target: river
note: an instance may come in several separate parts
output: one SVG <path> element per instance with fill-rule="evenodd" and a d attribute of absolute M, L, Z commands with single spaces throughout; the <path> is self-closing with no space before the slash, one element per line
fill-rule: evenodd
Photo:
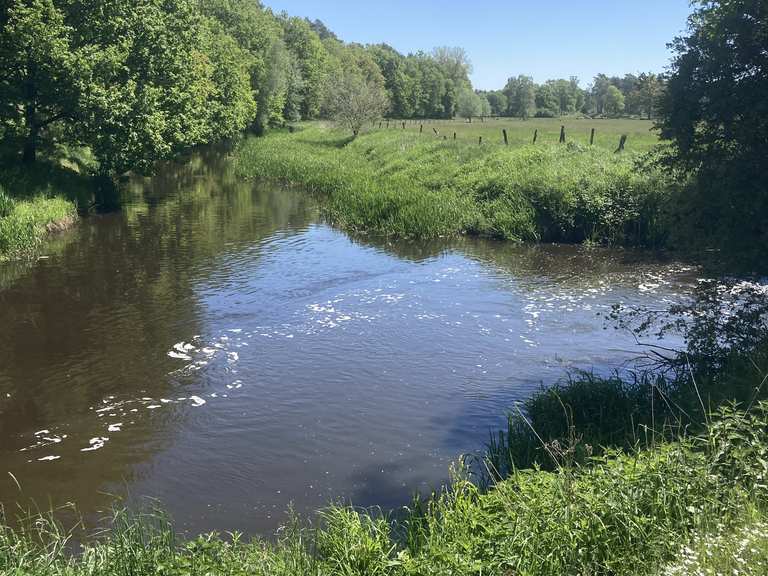
<path fill-rule="evenodd" d="M 609 372 L 641 352 L 631 335 L 615 330 L 601 317 L 617 302 L 662 307 L 684 295 L 695 282 L 695 268 L 632 251 L 565 246 L 527 246 L 470 238 L 423 242 L 351 237 L 324 224 L 315 201 L 307 194 L 272 185 L 243 183 L 235 177 L 223 153 L 208 150 L 185 163 L 165 166 L 155 178 L 133 178 L 127 186 L 124 208 L 118 213 L 88 217 L 72 231 L 53 241 L 34 265 L 0 265 L 0 501 L 8 511 L 35 503 L 41 510 L 73 501 L 85 516 L 106 511 L 115 496 L 157 498 L 182 530 L 195 533 L 214 530 L 269 534 L 283 521 L 289 505 L 304 514 L 333 501 L 390 508 L 406 504 L 415 491 L 436 488 L 447 478 L 449 466 L 460 454 L 480 450 L 509 407 L 576 368 Z"/>

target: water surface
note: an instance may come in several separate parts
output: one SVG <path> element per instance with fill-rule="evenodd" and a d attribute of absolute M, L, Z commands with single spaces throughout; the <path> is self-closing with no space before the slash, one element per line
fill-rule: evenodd
<path fill-rule="evenodd" d="M 406 504 L 413 491 L 434 488 L 445 480 L 450 462 L 463 453 L 477 451 L 512 404 L 576 368 L 609 371 L 640 352 L 631 336 L 608 328 L 600 316 L 618 302 L 662 306 L 681 297 L 695 280 L 692 268 L 634 252 L 554 246 L 531 247 L 468 238 L 433 242 L 396 242 L 350 237 L 323 224 L 314 201 L 301 192 L 237 181 L 222 154 L 211 152 L 194 157 L 189 164 L 168 166 L 154 179 L 134 179 L 122 213 L 92 217 L 51 245 L 47 256 L 30 267 L 0 266 L 0 503 L 47 506 L 74 501 L 85 515 L 107 508 L 113 494 L 158 497 L 182 529 L 195 532 L 217 530 L 270 533 L 283 519 L 290 502 L 302 513 L 335 500 L 388 507 Z"/>

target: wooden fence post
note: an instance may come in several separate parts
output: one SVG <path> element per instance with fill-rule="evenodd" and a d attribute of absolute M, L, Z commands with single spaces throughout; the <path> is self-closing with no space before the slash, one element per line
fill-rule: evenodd
<path fill-rule="evenodd" d="M 536 128 L 534 133 L 533 140 L 533 144 L 536 144 L 537 141 L 538 131 Z"/>
<path fill-rule="evenodd" d="M 419 133 L 422 134 L 423 132 L 423 124 L 421 124 L 420 127 Z"/>
<path fill-rule="evenodd" d="M 456 140 L 457 138 L 457 134 L 455 131 L 453 134 L 453 140 Z"/>
<path fill-rule="evenodd" d="M 508 146 L 508 137 L 507 130 L 505 129 L 503 129 L 503 136 L 505 145 Z"/>
<path fill-rule="evenodd" d="M 382 122 L 379 122 L 379 129 L 381 129 L 383 124 Z"/>
<path fill-rule="evenodd" d="M 559 141 L 561 144 L 566 142 L 566 139 L 565 126 L 561 126 L 560 139 Z"/>
<path fill-rule="evenodd" d="M 616 149 L 616 153 L 619 153 L 625 150 L 625 146 L 627 141 L 627 135 L 622 135 L 620 139 L 619 146 L 617 150 Z"/>
<path fill-rule="evenodd" d="M 480 136 L 479 139 L 479 145 L 482 145 L 482 136 Z"/>
<path fill-rule="evenodd" d="M 402 129 L 405 130 L 406 128 L 406 122 L 403 122 L 402 125 Z"/>
<path fill-rule="evenodd" d="M 590 141 L 590 145 L 591 147 L 594 143 L 595 133 L 595 129 L 593 128 L 591 130 Z"/>

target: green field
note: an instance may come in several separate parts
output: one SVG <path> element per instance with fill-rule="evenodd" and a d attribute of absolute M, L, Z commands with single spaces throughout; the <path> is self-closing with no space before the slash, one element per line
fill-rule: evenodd
<path fill-rule="evenodd" d="M 406 120 L 406 131 L 418 133 L 423 125 L 423 135 L 441 138 L 446 136 L 451 140 L 455 132 L 457 140 L 477 144 L 481 135 L 484 145 L 504 145 L 502 130 L 506 129 L 510 146 L 520 146 L 532 143 L 534 132 L 538 131 L 537 140 L 539 144 L 559 144 L 561 126 L 565 127 L 567 141 L 571 141 L 586 145 L 590 142 L 591 130 L 595 129 L 594 146 L 615 150 L 618 146 L 621 135 L 628 136 L 626 147 L 627 151 L 646 152 L 659 142 L 658 134 L 654 131 L 652 121 L 637 119 L 597 119 L 565 117 L 561 118 L 534 118 L 526 120 L 511 118 L 488 118 L 484 120 L 476 118 L 470 123 L 466 120 Z M 402 130 L 402 120 L 389 120 L 389 130 Z M 369 128 L 373 131 L 379 130 L 378 123 Z M 382 130 L 386 130 L 387 120 L 382 123 Z M 437 129 L 440 134 L 436 136 L 433 129 Z"/>
<path fill-rule="evenodd" d="M 666 238 L 665 208 L 674 186 L 672 179 L 658 168 L 637 169 L 636 160 L 653 145 L 654 139 L 646 133 L 643 150 L 633 149 L 631 142 L 625 152 L 616 154 L 617 137 L 629 124 L 644 133 L 648 123 L 629 121 L 606 122 L 602 137 L 611 146 L 604 146 L 598 137 L 593 147 L 570 138 L 565 145 L 558 144 L 559 124 L 548 119 L 527 122 L 495 120 L 473 125 L 452 122 L 410 123 L 371 128 L 356 138 L 322 123 L 302 124 L 292 133 L 277 133 L 244 142 L 236 154 L 237 171 L 242 177 L 271 179 L 299 185 L 321 196 L 328 220 L 342 229 L 403 237 L 435 237 L 465 233 L 518 241 L 589 242 L 618 245 L 662 246 Z M 526 141 L 534 126 L 541 126 L 540 137 L 535 145 Z M 508 126 L 509 146 L 502 144 L 501 127 Z"/>

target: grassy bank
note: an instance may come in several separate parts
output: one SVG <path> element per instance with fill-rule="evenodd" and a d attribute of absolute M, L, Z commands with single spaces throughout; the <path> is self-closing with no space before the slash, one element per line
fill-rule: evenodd
<path fill-rule="evenodd" d="M 350 230 L 401 236 L 433 237 L 463 233 L 526 241 L 595 242 L 622 245 L 662 246 L 666 237 L 665 206 L 673 183 L 658 170 L 636 170 L 637 153 L 615 154 L 612 149 L 573 142 L 564 145 L 545 143 L 506 146 L 486 141 L 480 146 L 474 138 L 443 139 L 445 129 L 426 124 L 423 135 L 415 128 L 370 131 L 353 140 L 321 124 L 312 124 L 293 134 L 281 133 L 247 141 L 237 153 L 237 172 L 247 178 L 269 178 L 299 185 L 324 196 L 327 216 L 335 224 Z"/>
<path fill-rule="evenodd" d="M 55 197 L 51 198 L 40 196 L 25 200 L 18 200 L 10 198 L 0 187 L 0 261 L 4 259 L 23 257 L 32 254 L 39 249 L 44 240 L 49 234 L 65 230 L 74 224 L 77 218 L 77 212 L 73 203 L 63 198 Z"/>
<path fill-rule="evenodd" d="M 28 257 L 37 253 L 48 235 L 68 229 L 77 221 L 77 205 L 89 205 L 95 190 L 92 178 L 77 171 L 72 161 L 60 161 L 40 162 L 33 169 L 11 164 L 0 169 L 0 261 Z"/>

